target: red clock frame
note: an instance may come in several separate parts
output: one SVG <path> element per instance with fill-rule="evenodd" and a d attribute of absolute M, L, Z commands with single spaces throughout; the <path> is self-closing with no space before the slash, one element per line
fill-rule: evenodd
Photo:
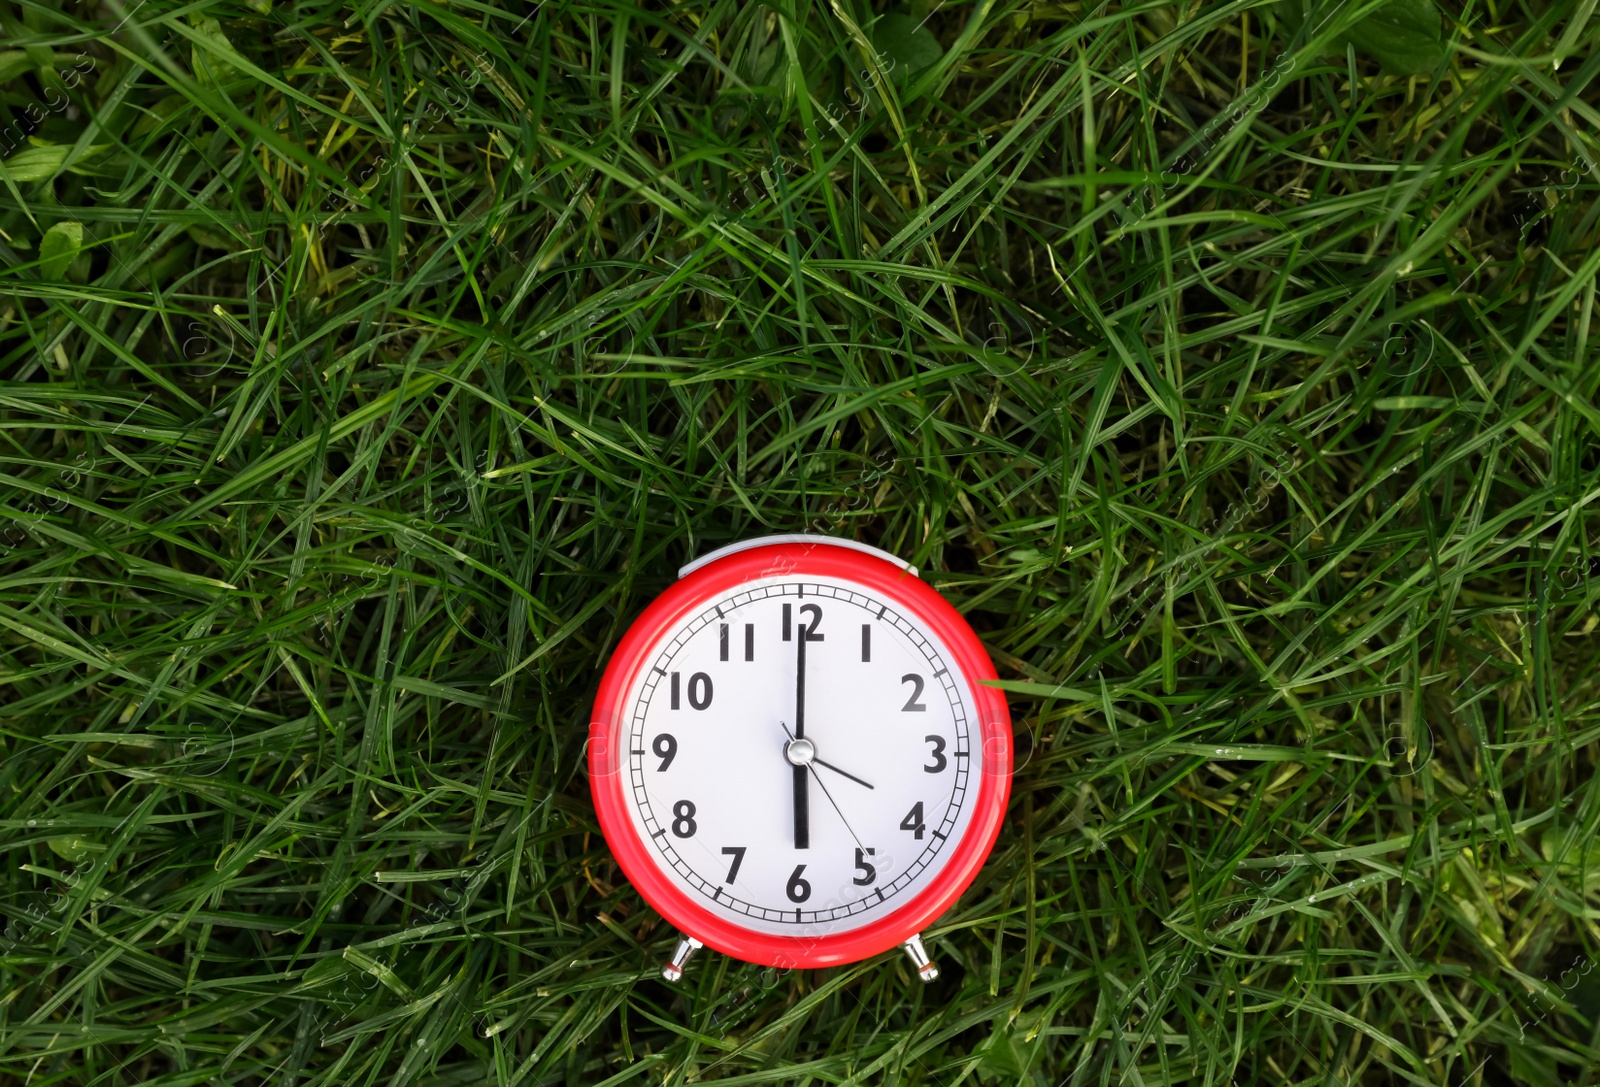
<path fill-rule="evenodd" d="M 896 947 L 940 917 L 970 885 L 997 840 L 1009 796 L 1013 758 L 1010 714 L 1001 691 L 978 682 L 997 678 L 989 656 L 969 624 L 941 595 L 908 571 L 887 560 L 818 539 L 814 542 L 765 544 L 729 554 L 687 574 L 653 601 L 633 623 L 610 658 L 598 690 L 589 731 L 588 764 L 594 800 L 604 837 L 623 872 L 645 900 L 669 923 L 716 951 L 756 964 L 785 968 L 815 968 L 855 962 Z M 890 914 L 847 932 L 809 936 L 791 936 L 752 931 L 703 907 L 664 874 L 630 819 L 624 788 L 627 747 L 620 736 L 626 695 L 667 632 L 715 599 L 749 582 L 770 576 L 836 578 L 853 581 L 886 597 L 938 634 L 971 689 L 983 754 L 978 792 L 971 821 L 948 861 L 921 892 Z"/>

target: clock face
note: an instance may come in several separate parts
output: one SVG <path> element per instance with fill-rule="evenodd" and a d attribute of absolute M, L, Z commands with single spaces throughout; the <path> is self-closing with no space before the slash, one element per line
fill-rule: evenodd
<path fill-rule="evenodd" d="M 699 602 L 650 644 L 622 706 L 619 760 L 624 804 L 649 857 L 664 877 L 698 905 L 745 930 L 801 937 L 842 933 L 877 921 L 913 900 L 952 858 L 976 808 L 984 749 L 971 680 L 929 625 L 884 593 L 841 577 L 760 577 Z"/>

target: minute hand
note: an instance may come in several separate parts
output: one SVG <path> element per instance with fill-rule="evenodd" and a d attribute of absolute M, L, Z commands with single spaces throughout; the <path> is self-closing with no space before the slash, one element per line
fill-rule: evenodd
<path fill-rule="evenodd" d="M 803 765 L 794 765 L 793 770 L 794 818 L 794 848 L 799 849 L 809 849 L 809 824 L 807 768 Z M 806 664 L 806 628 L 802 622 L 797 632 L 796 712 L 795 739 L 804 738 Z"/>

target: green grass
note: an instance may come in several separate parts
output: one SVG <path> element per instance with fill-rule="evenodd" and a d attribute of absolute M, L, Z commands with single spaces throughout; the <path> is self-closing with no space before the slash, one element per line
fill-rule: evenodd
<path fill-rule="evenodd" d="M 1447 0 L 1435 64 L 1413 76 L 1384 71 L 1369 50 L 1398 35 L 1362 0 L 1291 32 L 1272 3 L 954 3 L 906 9 L 932 40 L 862 4 L 472 0 L 10 0 L 0 6 L 0 858 L 0 1084 L 60 1084 L 1508 1084 L 1600 1084 L 1600 635 L 1600 409 L 1594 297 L 1600 258 L 1600 23 L 1592 3 Z M 705 952 L 676 989 L 654 974 L 675 936 L 623 882 L 599 835 L 581 759 L 598 671 L 630 621 L 690 557 L 752 534 L 812 530 L 866 540 L 915 562 L 979 629 L 1010 692 L 1021 753 L 1004 834 L 977 883 L 927 935 L 945 976 L 921 988 L 896 953 L 847 968 L 777 975 Z"/>

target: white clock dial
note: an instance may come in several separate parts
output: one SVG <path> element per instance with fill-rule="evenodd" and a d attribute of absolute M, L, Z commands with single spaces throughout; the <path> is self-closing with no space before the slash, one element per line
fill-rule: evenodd
<path fill-rule="evenodd" d="M 879 919 L 910 902 L 952 856 L 974 813 L 983 754 L 973 693 L 946 646 L 916 617 L 878 593 L 843 579 L 808 577 L 759 579 L 709 601 L 652 647 L 625 703 L 626 801 L 636 829 L 660 870 L 695 901 L 747 929 L 798 936 L 840 933 Z"/>

